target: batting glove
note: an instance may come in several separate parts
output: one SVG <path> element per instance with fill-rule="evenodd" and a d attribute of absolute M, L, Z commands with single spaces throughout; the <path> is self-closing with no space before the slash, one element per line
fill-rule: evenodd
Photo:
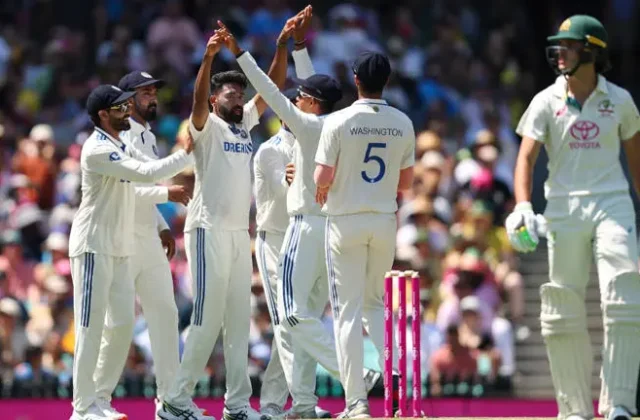
<path fill-rule="evenodd" d="M 538 227 L 538 218 L 533 211 L 532 206 L 530 202 L 521 202 L 516 205 L 513 212 L 506 218 L 505 225 L 509 240 L 513 247 L 517 252 L 526 253 L 535 251 L 539 242 Z"/>

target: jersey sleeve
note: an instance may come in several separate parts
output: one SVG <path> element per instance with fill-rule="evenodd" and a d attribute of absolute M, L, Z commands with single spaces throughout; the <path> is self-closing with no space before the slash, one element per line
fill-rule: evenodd
<path fill-rule="evenodd" d="M 194 142 L 197 142 L 204 138 L 211 128 L 213 123 L 210 114 L 207 118 L 204 125 L 201 130 L 198 130 L 193 123 L 192 118 L 192 114 L 189 118 L 189 128 L 191 135 L 193 138 Z"/>
<path fill-rule="evenodd" d="M 265 180 L 268 186 L 268 190 L 272 192 L 275 197 L 285 197 L 288 187 L 285 177 L 285 170 L 286 164 L 284 164 L 280 155 L 274 148 L 262 148 L 256 155 L 254 164 L 264 175 Z"/>
<path fill-rule="evenodd" d="M 335 167 L 338 157 L 340 149 L 339 138 L 339 127 L 340 127 L 338 119 L 333 116 L 327 118 L 323 126 L 316 154 L 315 159 L 316 163 L 333 167 Z"/>
<path fill-rule="evenodd" d="M 637 107 L 629 93 L 625 91 L 626 95 L 625 101 L 621 105 L 621 113 L 619 130 L 620 138 L 624 141 L 628 140 L 636 134 L 640 129 L 640 116 Z"/>
<path fill-rule="evenodd" d="M 292 55 L 294 61 L 296 76 L 301 79 L 305 79 L 315 74 L 315 70 L 312 62 L 309 55 L 307 48 L 304 48 L 300 50 L 293 50 Z"/>
<path fill-rule="evenodd" d="M 163 159 L 146 162 L 142 162 L 117 151 L 112 148 L 102 146 L 96 148 L 87 155 L 85 162 L 85 169 L 105 176 L 109 176 L 135 182 L 142 182 L 151 183 L 172 177 L 180 172 L 186 167 L 189 162 L 187 153 L 183 149 Z"/>
<path fill-rule="evenodd" d="M 129 142 L 123 142 L 125 145 L 125 151 L 133 158 L 142 162 L 150 162 L 156 160 L 151 158 L 142 152 L 132 145 L 132 143 L 128 141 Z"/>
<path fill-rule="evenodd" d="M 243 124 L 246 130 L 249 131 L 254 127 L 259 124 L 260 115 L 257 108 L 255 100 L 251 100 L 245 104 L 243 108 Z"/>
<path fill-rule="evenodd" d="M 534 97 L 529 106 L 522 116 L 516 129 L 516 133 L 522 137 L 528 137 L 536 141 L 545 142 L 548 133 L 549 113 L 547 102 L 542 92 Z"/>
<path fill-rule="evenodd" d="M 136 199 L 143 201 L 146 203 L 157 204 L 166 203 L 168 200 L 168 188 L 163 186 L 139 186 L 135 188 Z"/>
<path fill-rule="evenodd" d="M 304 136 L 305 130 L 309 126 L 313 126 L 318 117 L 314 115 L 305 113 L 301 111 L 288 99 L 259 67 L 249 52 L 244 52 L 237 60 L 239 65 L 253 86 L 265 101 L 270 108 L 276 113 L 281 120 L 285 122 L 297 138 L 298 142 L 299 140 L 310 136 Z"/>
<path fill-rule="evenodd" d="M 156 208 L 156 216 L 158 233 L 159 233 L 165 230 L 170 230 L 170 229 L 167 223 L 159 210 L 159 209 Z"/>
<path fill-rule="evenodd" d="M 404 136 L 406 140 L 406 148 L 403 154 L 400 168 L 401 170 L 409 168 L 414 166 L 415 162 L 415 150 L 416 140 L 413 125 L 410 121 L 407 127 L 404 132 Z"/>

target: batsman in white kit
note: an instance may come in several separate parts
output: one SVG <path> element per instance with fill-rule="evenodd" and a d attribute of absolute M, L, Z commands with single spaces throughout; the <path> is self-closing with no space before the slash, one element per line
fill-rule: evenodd
<path fill-rule="evenodd" d="M 336 378 L 340 378 L 340 374 L 334 341 L 320 320 L 329 298 L 328 282 L 324 251 L 324 236 L 326 220 L 319 204 L 315 202 L 314 160 L 324 120 L 342 96 L 340 85 L 329 76 L 315 74 L 305 79 L 296 79 L 299 95 L 295 105 L 288 99 L 259 67 L 249 52 L 237 51 L 237 61 L 249 80 L 271 108 L 287 126 L 295 136 L 293 160 L 296 175 L 287 193 L 287 209 L 290 221 L 280 255 L 278 293 L 277 301 L 280 326 L 286 334 L 290 334 L 294 353 L 294 372 L 289 388 L 294 400 L 300 403 L 301 407 L 297 413 L 306 418 L 313 415 L 316 401 L 306 401 L 303 395 L 296 395 L 305 386 L 300 384 L 304 375 L 296 374 L 296 360 L 298 352 L 306 352 Z M 380 377 L 381 373 L 363 369 L 360 374 L 365 377 L 370 391 Z"/>
<path fill-rule="evenodd" d="M 415 149 L 415 136 L 412 122 L 405 114 L 389 105 L 380 97 L 392 71 L 387 56 L 371 52 L 362 52 L 354 62 L 353 69 L 359 99 L 347 108 L 332 114 L 325 121 L 315 160 L 317 164 L 314 177 L 317 186 L 316 199 L 328 216 L 326 232 L 326 258 L 335 335 L 341 379 L 345 391 L 346 407 L 343 418 L 356 418 L 369 417 L 366 383 L 361 376 L 364 361 L 363 326 L 369 334 L 378 351 L 382 367 L 384 351 L 384 274 L 391 269 L 395 253 L 397 193 L 412 186 Z"/>
<path fill-rule="evenodd" d="M 222 34 L 219 29 L 209 40 L 196 81 L 194 92 L 194 104 L 188 127 L 194 140 L 195 173 L 196 181 L 185 224 L 185 244 L 195 293 L 193 314 L 178 374 L 156 415 L 164 420 L 212 418 L 203 415 L 193 404 L 192 395 L 197 381 L 203 373 L 221 329 L 223 334 L 226 383 L 224 418 L 228 420 L 259 420 L 265 417 L 251 408 L 249 402 L 252 390 L 248 372 L 248 356 L 250 289 L 252 266 L 249 232 L 249 213 L 251 202 L 251 162 L 253 147 L 250 131 L 256 125 L 267 106 L 258 95 L 244 105 L 244 93 L 248 81 L 240 72 L 230 71 L 216 74 L 210 78 L 212 61 L 223 45 L 236 42 Z M 277 63 L 273 63 L 270 74 L 283 85 L 286 78 L 286 51 L 281 51 Z M 284 35 L 286 41 L 292 30 L 291 26 Z M 211 104 L 213 112 L 208 111 Z"/>
<path fill-rule="evenodd" d="M 585 297 L 592 257 L 597 265 L 604 329 L 599 413 L 609 420 L 628 420 L 636 411 L 636 392 L 640 362 L 640 275 L 638 271 L 635 215 L 628 184 L 619 161 L 619 147 L 623 146 L 636 192 L 640 189 L 640 115 L 628 91 L 608 81 L 602 75 L 609 67 L 607 49 L 608 35 L 602 23 L 587 15 L 576 15 L 564 20 L 556 34 L 547 39 L 555 44 L 547 48 L 547 59 L 558 75 L 555 84 L 536 94 L 516 129 L 522 140 L 515 171 L 516 207 L 505 223 L 512 245 L 520 252 L 534 252 L 539 241 L 537 221 L 530 202 L 532 173 L 540 148 L 544 145 L 549 157 L 549 175 L 545 184 L 547 233 L 549 262 L 549 282 L 541 286 L 541 327 L 546 346 L 561 419 L 579 420 L 594 418 L 591 395 L 592 353 L 587 327 Z"/>
<path fill-rule="evenodd" d="M 175 252 L 175 243 L 169 227 L 157 208 L 156 204 L 172 201 L 187 205 L 188 195 L 182 186 L 175 185 L 168 187 L 149 184 L 138 184 L 136 189 L 135 234 L 135 254 L 131 262 L 131 274 L 135 287 L 148 327 L 154 362 L 158 399 L 156 403 L 163 398 L 178 370 L 179 362 L 178 312 L 174 296 L 173 283 L 169 262 Z M 135 150 L 149 160 L 155 160 L 159 158 L 155 134 L 150 130 L 149 122 L 155 120 L 157 107 L 157 89 L 163 86 L 164 82 L 154 78 L 146 72 L 135 71 L 126 75 L 120 80 L 118 87 L 125 91 L 135 92 L 130 120 L 130 130 L 122 132 L 120 136 L 128 151 Z M 121 372 L 102 370 L 100 376 L 96 378 L 98 397 L 110 401 Z M 112 359 L 126 358 L 129 349 L 109 345 L 107 341 L 103 339 L 98 365 Z"/>
<path fill-rule="evenodd" d="M 87 110 L 95 126 L 95 130 L 83 145 L 81 156 L 82 184 L 82 200 L 73 222 L 70 237 L 69 251 L 74 289 L 74 307 L 75 341 L 73 377 L 73 409 L 72 420 L 127 419 L 126 415 L 117 412 L 107 399 L 97 393 L 99 379 L 112 370 L 119 377 L 123 369 L 133 333 L 134 315 L 134 285 L 130 269 L 131 259 L 134 254 L 134 217 L 136 202 L 136 188 L 134 183 L 141 182 L 151 183 L 170 178 L 180 172 L 189 163 L 189 156 L 183 149 L 164 159 L 147 162 L 136 150 L 129 150 L 119 138 L 120 131 L 129 130 L 130 100 L 135 94 L 111 85 L 101 85 L 92 91 L 87 101 Z M 118 352 L 119 356 L 98 363 L 101 340 L 109 345 L 126 351 Z"/>

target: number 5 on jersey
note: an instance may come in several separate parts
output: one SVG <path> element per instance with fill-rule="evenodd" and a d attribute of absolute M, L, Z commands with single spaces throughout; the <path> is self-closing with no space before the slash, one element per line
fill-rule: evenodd
<path fill-rule="evenodd" d="M 380 156 L 376 154 L 376 149 L 386 149 L 386 143 L 369 143 L 366 150 L 363 163 L 367 163 L 372 162 L 376 163 L 378 167 L 377 172 L 371 172 L 372 177 L 368 174 L 366 170 L 361 171 L 361 175 L 364 181 L 368 183 L 376 183 L 380 181 L 385 175 L 386 167 L 384 160 Z"/>

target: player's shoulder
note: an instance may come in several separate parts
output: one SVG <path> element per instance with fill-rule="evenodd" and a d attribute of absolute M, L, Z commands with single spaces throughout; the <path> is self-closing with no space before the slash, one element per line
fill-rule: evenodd
<path fill-rule="evenodd" d="M 633 100 L 631 93 L 626 89 L 608 80 L 603 76 L 599 76 L 599 85 L 602 85 L 611 99 L 615 103 L 625 103 Z"/>
<path fill-rule="evenodd" d="M 388 104 L 380 109 L 385 113 L 385 116 L 393 118 L 398 120 L 403 123 L 413 126 L 413 122 L 406 113 L 395 107 Z"/>
<path fill-rule="evenodd" d="M 117 148 L 112 142 L 106 134 L 98 130 L 94 130 L 94 131 L 86 140 L 83 145 L 83 154 L 88 155 L 100 154 L 109 151 L 117 150 Z"/>

